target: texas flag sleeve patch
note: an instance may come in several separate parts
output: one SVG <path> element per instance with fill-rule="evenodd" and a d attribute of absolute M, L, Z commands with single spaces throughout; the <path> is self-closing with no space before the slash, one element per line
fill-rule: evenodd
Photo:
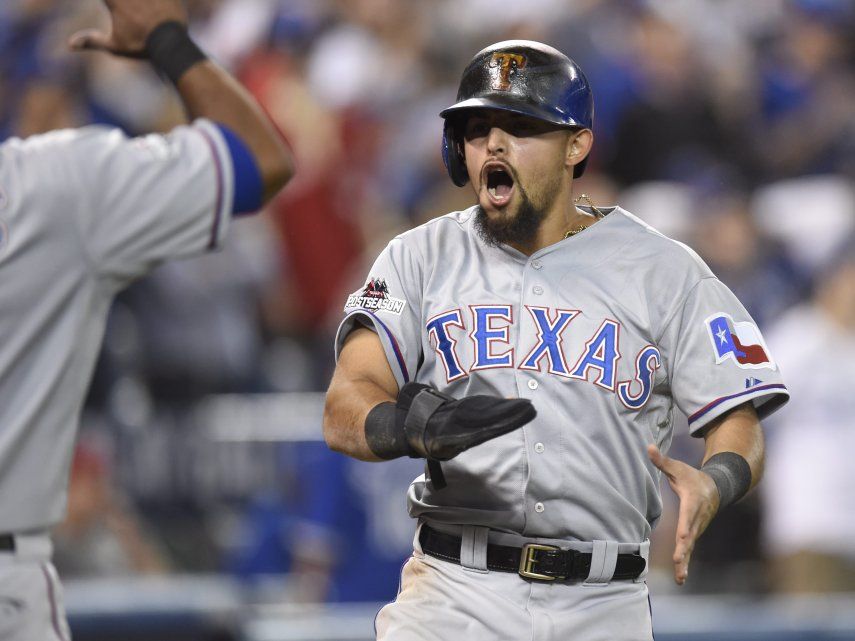
<path fill-rule="evenodd" d="M 775 370 L 777 366 L 772 359 L 757 326 L 750 322 L 735 322 L 730 315 L 725 313 L 716 313 L 705 320 L 709 336 L 711 340 L 717 365 L 731 358 L 738 367 L 749 369 L 765 368 Z"/>

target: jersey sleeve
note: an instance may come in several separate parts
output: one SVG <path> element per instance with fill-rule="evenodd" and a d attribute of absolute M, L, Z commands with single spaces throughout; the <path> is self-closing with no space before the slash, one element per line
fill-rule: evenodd
<path fill-rule="evenodd" d="M 193 125 L 178 127 L 167 134 L 128 138 L 120 130 L 91 127 L 83 130 L 71 143 L 53 150 L 69 179 L 75 184 L 78 197 L 83 206 L 75 207 L 84 247 L 98 273 L 124 282 L 145 273 L 164 260 L 192 255 L 218 247 L 226 235 L 234 193 L 234 172 L 228 145 L 220 128 L 205 120 L 198 120 Z"/>
<path fill-rule="evenodd" d="M 412 380 L 422 356 L 420 322 L 421 298 L 419 286 L 421 278 L 419 264 L 413 253 L 400 238 L 395 238 L 385 249 L 376 260 L 363 287 L 348 296 L 344 309 L 345 315 L 337 331 L 335 347 L 336 360 L 348 335 L 355 327 L 364 326 L 376 332 L 382 344 L 389 364 L 400 388 L 403 384 Z"/>
<path fill-rule="evenodd" d="M 746 401 L 751 401 L 762 419 L 784 404 L 789 397 L 779 369 L 757 326 L 734 294 L 715 277 L 701 279 L 690 291 L 666 327 L 660 342 L 663 353 L 670 364 L 669 373 L 671 392 L 677 405 L 688 417 L 690 432 L 695 435 L 712 420 Z"/>

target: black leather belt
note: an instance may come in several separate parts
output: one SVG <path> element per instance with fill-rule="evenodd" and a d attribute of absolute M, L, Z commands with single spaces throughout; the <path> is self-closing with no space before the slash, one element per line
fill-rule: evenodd
<path fill-rule="evenodd" d="M 16 548 L 15 543 L 15 539 L 13 535 L 9 534 L 0 534 L 0 552 L 14 552 Z"/>
<path fill-rule="evenodd" d="M 585 580 L 589 576 L 592 554 L 571 550 L 563 550 L 555 546 L 529 543 L 521 547 L 487 544 L 487 569 L 492 570 L 518 573 L 524 578 L 544 581 L 567 580 Z M 431 556 L 460 564 L 461 537 L 440 532 L 424 524 L 421 530 L 419 539 L 423 551 Z M 616 580 L 630 580 L 638 578 L 646 567 L 646 560 L 639 554 L 618 554 L 615 570 L 612 578 Z"/>

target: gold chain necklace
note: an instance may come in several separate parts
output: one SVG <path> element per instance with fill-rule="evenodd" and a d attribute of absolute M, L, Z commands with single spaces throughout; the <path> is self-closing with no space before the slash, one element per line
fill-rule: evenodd
<path fill-rule="evenodd" d="M 566 232 L 564 238 L 565 239 L 569 238 L 587 229 L 587 225 L 582 225 L 574 229 L 572 229 Z"/>
<path fill-rule="evenodd" d="M 603 218 L 604 214 L 596 207 L 588 195 L 583 193 L 574 200 L 574 204 L 578 204 L 581 200 L 585 200 L 589 206 L 596 214 L 598 218 Z M 564 239 L 572 237 L 588 228 L 589 225 L 580 225 L 579 227 L 570 230 L 565 233 Z"/>

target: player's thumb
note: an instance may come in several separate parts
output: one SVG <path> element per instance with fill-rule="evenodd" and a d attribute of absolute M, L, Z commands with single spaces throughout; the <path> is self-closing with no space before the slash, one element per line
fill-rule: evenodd
<path fill-rule="evenodd" d="M 111 51 L 111 39 L 110 35 L 94 30 L 86 30 L 80 31 L 71 36 L 68 43 L 70 48 L 74 51 L 98 50 L 107 51 Z"/>
<path fill-rule="evenodd" d="M 663 455 L 659 449 L 655 444 L 648 444 L 647 451 L 648 456 L 652 463 L 660 470 L 670 476 L 672 472 L 668 469 L 670 460 L 667 456 Z"/>

